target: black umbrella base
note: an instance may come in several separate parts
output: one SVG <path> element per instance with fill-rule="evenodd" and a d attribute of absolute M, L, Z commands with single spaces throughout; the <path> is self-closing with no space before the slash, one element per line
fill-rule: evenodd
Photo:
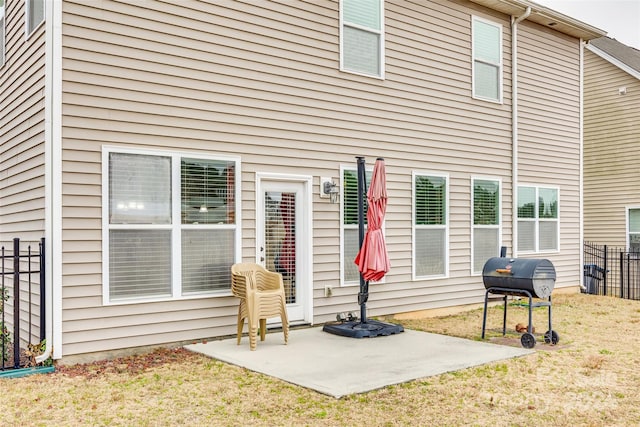
<path fill-rule="evenodd" d="M 399 325 L 386 323 L 373 320 L 367 320 L 367 322 L 355 321 L 327 324 L 323 326 L 323 331 L 336 335 L 354 338 L 361 338 L 382 336 L 386 336 L 403 332 L 404 330 L 403 326 Z"/>

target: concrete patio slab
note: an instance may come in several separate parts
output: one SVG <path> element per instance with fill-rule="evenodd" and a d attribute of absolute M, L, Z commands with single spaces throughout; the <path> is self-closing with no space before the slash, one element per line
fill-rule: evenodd
<path fill-rule="evenodd" d="M 359 339 L 333 335 L 323 331 L 320 327 L 290 330 L 289 344 L 285 346 L 282 332 L 267 334 L 266 341 L 258 342 L 257 351 L 250 351 L 248 337 L 244 336 L 239 347 L 234 338 L 187 345 L 186 349 L 232 364 L 258 372 L 338 398 L 351 394 L 361 393 L 391 385 L 502 360 L 532 354 L 534 350 L 475 341 L 411 330 L 394 335 Z"/>

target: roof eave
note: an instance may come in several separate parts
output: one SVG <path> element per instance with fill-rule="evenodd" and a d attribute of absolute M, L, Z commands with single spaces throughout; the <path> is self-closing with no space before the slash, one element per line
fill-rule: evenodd
<path fill-rule="evenodd" d="M 531 7 L 531 13 L 527 19 L 528 20 L 550 28 L 554 30 L 586 41 L 604 36 L 607 32 L 598 28 L 531 1 L 525 0 L 471 0 L 472 2 L 506 14 L 517 17 L 521 15 L 526 11 L 527 7 Z"/>

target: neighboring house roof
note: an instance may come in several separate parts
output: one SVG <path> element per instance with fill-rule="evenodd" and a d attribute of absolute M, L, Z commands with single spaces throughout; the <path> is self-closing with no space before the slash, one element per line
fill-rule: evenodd
<path fill-rule="evenodd" d="M 607 37 L 602 37 L 590 41 L 586 47 L 591 51 L 614 65 L 640 80 L 640 50 L 634 48 L 626 45 L 614 39 Z"/>
<path fill-rule="evenodd" d="M 528 20 L 555 30 L 568 35 L 585 40 L 590 40 L 607 35 L 605 31 L 549 8 L 528 0 L 470 0 L 473 2 L 509 15 L 517 17 L 524 15 L 527 9 L 531 8 Z"/>

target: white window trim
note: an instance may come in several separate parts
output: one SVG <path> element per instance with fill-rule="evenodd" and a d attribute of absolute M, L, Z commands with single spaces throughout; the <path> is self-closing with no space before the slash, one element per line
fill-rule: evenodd
<path fill-rule="evenodd" d="M 561 196 L 559 187 L 551 185 L 547 185 L 523 183 L 518 183 L 518 187 L 516 190 L 516 199 L 519 192 L 519 187 L 529 187 L 535 189 L 535 218 L 519 218 L 517 210 L 515 213 L 517 224 L 521 221 L 534 222 L 534 227 L 535 249 L 532 251 L 526 251 L 518 249 L 518 255 L 535 254 L 552 254 L 560 252 L 560 226 L 561 222 L 560 218 L 561 204 Z M 542 189 L 549 189 L 556 190 L 558 202 L 558 210 L 556 219 L 540 219 L 538 216 L 539 190 Z M 556 220 L 557 249 L 552 249 L 540 250 L 539 246 L 539 222 L 551 222 Z"/>
<path fill-rule="evenodd" d="M 470 244 L 471 242 L 470 251 L 471 254 L 470 259 L 470 268 L 471 276 L 478 276 L 482 274 L 482 271 L 474 272 L 474 266 L 475 262 L 474 253 L 474 248 L 475 228 L 498 229 L 498 252 L 494 256 L 499 256 L 500 248 L 502 244 L 502 211 L 503 207 L 502 200 L 502 196 L 503 188 L 502 179 L 498 177 L 484 176 L 472 176 L 470 184 L 470 194 L 471 198 L 470 211 L 470 221 L 471 229 Z M 499 186 L 498 199 L 498 225 L 474 225 L 474 183 L 476 180 L 497 181 Z"/>
<path fill-rule="evenodd" d="M 30 32 L 29 25 L 30 0 L 25 0 L 25 39 L 28 40 L 30 36 L 36 32 L 40 26 L 44 25 L 46 18 L 46 11 L 47 5 L 45 0 L 42 0 L 44 9 L 43 18 L 41 22 L 39 22 Z"/>
<path fill-rule="evenodd" d="M 124 224 L 113 225 L 109 223 L 109 153 L 133 154 L 170 157 L 172 158 L 172 218 L 181 218 L 180 203 L 174 202 L 181 197 L 180 175 L 179 171 L 182 157 L 227 161 L 235 161 L 235 224 L 217 225 L 217 228 L 231 228 L 236 229 L 235 238 L 235 262 L 239 262 L 241 258 L 242 231 L 241 214 L 241 166 L 240 157 L 223 155 L 214 155 L 195 152 L 182 152 L 163 150 L 150 150 L 109 146 L 103 146 L 102 151 L 102 265 L 103 305 L 110 306 L 169 301 L 198 299 L 216 297 L 227 297 L 231 295 L 231 289 L 223 291 L 215 291 L 196 294 L 182 295 L 181 288 L 181 253 L 180 236 L 183 227 L 189 228 L 189 225 L 180 222 L 167 225 L 146 225 L 150 229 L 172 229 L 172 246 L 171 250 L 172 268 L 172 295 L 168 296 L 132 298 L 110 301 L 109 276 L 109 232 L 113 229 L 140 229 L 139 224 L 128 225 Z"/>
<path fill-rule="evenodd" d="M 449 174 L 440 172 L 420 171 L 412 171 L 412 216 L 411 220 L 412 226 L 412 281 L 423 280 L 428 280 L 448 278 L 450 273 L 449 266 L 450 240 L 449 242 L 450 224 L 450 207 L 449 202 L 450 192 L 449 188 L 450 184 Z M 421 176 L 440 177 L 445 178 L 445 225 L 415 225 L 416 207 L 416 191 L 415 182 L 417 176 Z M 445 270 L 444 274 L 425 276 L 418 276 L 416 273 L 416 229 L 445 229 L 445 252 L 444 256 L 445 264 Z"/>
<path fill-rule="evenodd" d="M 626 248 L 629 252 L 630 248 L 630 232 L 631 234 L 630 227 L 630 216 L 629 214 L 630 210 L 640 210 L 640 205 L 634 205 L 630 206 L 626 206 L 625 209 L 625 217 L 626 225 L 625 229 L 626 231 L 625 236 L 626 244 Z"/>
<path fill-rule="evenodd" d="M 339 31 L 340 67 L 340 71 L 357 75 L 384 80 L 385 78 L 385 7 L 384 0 L 380 0 L 381 15 L 380 30 L 378 30 L 350 23 L 346 24 L 344 20 L 343 5 L 344 1 L 340 0 L 339 23 Z M 369 74 L 349 69 L 344 67 L 344 48 L 343 44 L 344 38 L 344 29 L 345 25 L 380 35 L 380 49 L 379 53 L 380 57 L 380 65 L 379 74 Z"/>
<path fill-rule="evenodd" d="M 471 22 L 471 48 L 472 52 L 471 57 L 472 89 L 472 98 L 480 100 L 499 104 L 503 104 L 503 72 L 504 68 L 503 47 L 503 26 L 499 23 L 492 21 L 473 15 Z M 500 33 L 499 42 L 499 49 L 500 55 L 499 64 L 487 63 L 493 66 L 498 66 L 498 100 L 476 95 L 475 82 L 475 52 L 474 33 L 473 29 L 475 20 L 498 28 Z"/>

